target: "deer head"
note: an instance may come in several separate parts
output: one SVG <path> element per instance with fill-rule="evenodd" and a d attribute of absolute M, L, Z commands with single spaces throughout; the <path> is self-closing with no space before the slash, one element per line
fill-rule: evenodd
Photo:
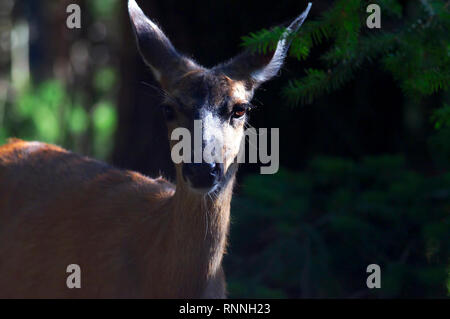
<path fill-rule="evenodd" d="M 160 28 L 146 16 L 134 0 L 129 0 L 128 7 L 131 20 L 141 55 L 166 93 L 166 98 L 163 107 L 170 137 L 175 129 L 181 127 L 188 129 L 195 138 L 196 123 L 201 123 L 201 150 L 194 150 L 187 156 L 194 160 L 176 165 L 177 183 L 183 183 L 192 191 L 203 194 L 217 190 L 224 186 L 237 169 L 236 158 L 239 152 L 244 133 L 244 127 L 247 117 L 247 113 L 252 107 L 251 102 L 254 92 L 261 84 L 277 75 L 287 54 L 289 46 L 288 35 L 297 31 L 309 13 L 311 5 L 298 17 L 290 25 L 279 41 L 275 51 L 267 54 L 262 54 L 246 51 L 225 63 L 209 69 L 205 68 L 178 52 Z M 194 159 L 199 152 L 203 155 L 210 154 L 210 156 L 201 156 L 200 161 Z M 171 148 L 176 143 L 171 140 Z"/>

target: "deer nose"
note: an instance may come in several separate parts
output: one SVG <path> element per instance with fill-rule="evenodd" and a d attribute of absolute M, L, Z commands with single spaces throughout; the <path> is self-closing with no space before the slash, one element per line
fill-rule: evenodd
<path fill-rule="evenodd" d="M 210 189 L 218 183 L 223 175 L 223 164 L 219 163 L 184 163 L 182 170 L 183 176 L 185 180 L 189 181 L 192 187 L 197 189 L 208 190 Z"/>

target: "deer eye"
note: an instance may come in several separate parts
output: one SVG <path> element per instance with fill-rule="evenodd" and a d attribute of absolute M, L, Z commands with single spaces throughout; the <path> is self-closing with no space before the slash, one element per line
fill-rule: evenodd
<path fill-rule="evenodd" d="M 237 106 L 235 106 L 233 110 L 232 117 L 237 119 L 239 118 L 241 118 L 246 114 L 247 110 L 248 109 L 240 105 Z"/>

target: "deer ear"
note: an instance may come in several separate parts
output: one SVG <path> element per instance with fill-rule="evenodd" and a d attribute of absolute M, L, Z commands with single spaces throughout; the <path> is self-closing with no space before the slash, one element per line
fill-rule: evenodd
<path fill-rule="evenodd" d="M 264 54 L 252 52 L 248 50 L 239 55 L 228 62 L 217 67 L 222 72 L 235 80 L 243 80 L 250 84 L 250 86 L 253 90 L 266 81 L 277 75 L 282 66 L 292 40 L 287 38 L 298 30 L 308 15 L 311 7 L 311 3 L 308 3 L 308 5 L 304 12 L 293 21 L 286 30 L 278 42 L 277 46 L 275 51 Z"/>
<path fill-rule="evenodd" d="M 151 68 L 157 80 L 160 82 L 169 84 L 181 75 L 192 70 L 200 68 L 191 60 L 178 53 L 170 41 L 159 27 L 147 17 L 138 5 L 135 0 L 128 0 L 128 10 L 136 38 L 139 50 L 144 60 Z"/>

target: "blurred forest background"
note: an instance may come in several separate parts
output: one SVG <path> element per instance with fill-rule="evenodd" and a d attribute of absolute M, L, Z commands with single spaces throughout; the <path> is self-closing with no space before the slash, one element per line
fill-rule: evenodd
<path fill-rule="evenodd" d="M 255 127 L 280 127 L 280 171 L 274 175 L 258 175 L 259 165 L 247 164 L 241 167 L 232 208 L 231 242 L 224 262 L 231 297 L 290 298 L 364 298 L 449 297 L 450 292 L 450 106 L 448 89 L 450 76 L 449 1 L 426 0 L 404 1 L 323 0 L 314 2 L 309 18 L 294 38 L 289 58 L 281 75 L 258 92 L 255 104 L 260 107 L 251 114 L 250 123 Z M 173 178 L 165 125 L 159 108 L 160 96 L 151 86 L 157 84 L 137 54 L 124 0 L 62 0 L 58 1 L 2 0 L 0 4 L 0 144 L 12 137 L 56 143 L 72 150 L 151 176 L 160 175 Z M 281 0 L 275 1 L 202 1 L 148 0 L 139 2 L 144 11 L 161 25 L 177 48 L 206 66 L 212 66 L 235 55 L 245 47 L 261 51 L 271 50 L 284 25 L 306 8 L 306 1 Z M 82 29 L 68 30 L 66 7 L 72 3 L 80 4 L 82 12 Z M 378 3 L 381 8 L 381 29 L 369 29 L 366 25 L 368 3 Z M 368 289 L 366 267 L 371 263 L 380 264 L 382 289 Z"/>

